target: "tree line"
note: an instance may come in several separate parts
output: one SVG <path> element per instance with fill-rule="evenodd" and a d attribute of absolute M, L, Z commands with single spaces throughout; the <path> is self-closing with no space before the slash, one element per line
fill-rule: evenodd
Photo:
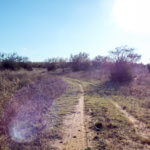
<path fill-rule="evenodd" d="M 131 82 L 133 79 L 132 70 L 131 66 L 136 63 L 141 59 L 141 55 L 140 55 L 136 53 L 134 48 L 130 48 L 126 46 L 120 46 L 122 47 L 118 47 L 113 50 L 109 52 L 109 56 L 103 56 L 99 55 L 94 58 L 95 59 L 90 59 L 89 55 L 88 54 L 84 52 L 80 52 L 80 53 L 75 55 L 71 55 L 69 59 L 59 58 L 49 58 L 43 62 L 30 62 L 28 58 L 26 57 L 19 56 L 15 53 L 11 54 L 8 54 L 0 53 L 0 70 L 7 70 L 5 69 L 14 70 L 18 70 L 22 68 L 30 71 L 34 68 L 46 68 L 48 72 L 49 71 L 56 71 L 57 69 L 61 69 L 63 73 L 64 72 L 69 69 L 71 71 L 75 72 L 82 71 L 86 71 L 94 69 L 101 69 L 107 66 L 110 72 L 110 80 L 113 82 L 120 82 L 118 83 Z M 150 65 L 147 65 L 148 70 L 150 71 Z"/>

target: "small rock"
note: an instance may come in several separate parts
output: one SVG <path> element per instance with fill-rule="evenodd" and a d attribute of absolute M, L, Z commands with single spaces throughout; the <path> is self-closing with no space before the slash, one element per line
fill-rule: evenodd
<path fill-rule="evenodd" d="M 100 131 L 103 127 L 102 123 L 96 123 L 95 126 L 94 126 L 96 131 Z"/>
<path fill-rule="evenodd" d="M 97 136 L 96 136 L 92 139 L 95 141 L 96 141 L 100 138 Z"/>

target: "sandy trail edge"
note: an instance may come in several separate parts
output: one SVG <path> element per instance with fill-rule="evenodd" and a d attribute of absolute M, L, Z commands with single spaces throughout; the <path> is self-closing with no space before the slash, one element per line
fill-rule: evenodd
<path fill-rule="evenodd" d="M 122 107 L 117 103 L 113 101 L 110 101 L 116 106 L 114 107 L 118 108 L 118 110 L 124 114 L 126 118 L 127 118 L 132 122 L 134 127 L 137 129 L 137 133 L 144 138 L 149 139 L 150 137 L 150 131 L 143 122 L 142 122 L 138 120 L 126 111 L 127 110 L 122 109 Z"/>
<path fill-rule="evenodd" d="M 78 84 L 80 89 L 81 95 L 80 93 L 80 98 L 78 100 L 78 104 L 75 106 L 74 113 L 70 114 L 66 116 L 63 122 L 63 128 L 64 134 L 62 139 L 62 143 L 57 143 L 56 147 L 60 150 L 85 150 L 86 148 L 87 143 L 86 140 L 86 135 L 85 126 L 84 121 L 85 123 L 84 108 L 84 92 L 83 88 L 81 84 Z"/>
<path fill-rule="evenodd" d="M 80 96 L 78 104 L 76 106 L 75 113 L 68 116 L 66 118 L 64 122 L 66 129 L 66 134 L 64 138 L 64 144 L 66 145 L 65 148 L 67 150 L 85 150 L 86 146 L 86 135 L 84 123 L 84 92 L 83 87 L 79 84 L 80 89 L 81 93 L 81 96 Z"/>

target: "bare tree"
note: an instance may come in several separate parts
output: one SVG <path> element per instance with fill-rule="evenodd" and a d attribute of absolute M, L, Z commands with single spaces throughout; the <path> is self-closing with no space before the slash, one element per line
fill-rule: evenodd
<path fill-rule="evenodd" d="M 82 53 L 80 52 L 79 54 L 75 55 L 71 55 L 70 60 L 70 61 L 72 65 L 72 70 L 75 71 L 79 71 L 84 70 L 84 71 L 89 69 L 91 65 L 91 63 L 88 56 L 90 56 L 86 53 Z"/>
<path fill-rule="evenodd" d="M 123 46 L 115 48 L 115 50 L 114 51 L 110 51 L 111 56 L 114 61 L 123 61 L 127 62 L 134 63 L 138 62 L 141 58 L 141 55 L 138 54 L 134 52 L 136 50 L 134 48 L 130 48 L 126 46 Z"/>
<path fill-rule="evenodd" d="M 121 47 L 117 47 L 114 51 L 110 51 L 111 56 L 114 62 L 114 64 L 110 71 L 110 80 L 114 82 L 124 83 L 126 82 L 130 82 L 134 79 L 133 78 L 131 67 L 131 63 L 135 63 L 140 60 L 141 56 L 142 55 L 136 54 L 134 51 L 136 50 L 133 48 L 128 48 L 127 46 L 123 46 Z"/>

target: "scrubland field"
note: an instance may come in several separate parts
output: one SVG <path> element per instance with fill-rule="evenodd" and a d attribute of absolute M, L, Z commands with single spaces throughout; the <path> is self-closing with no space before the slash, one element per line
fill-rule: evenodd
<path fill-rule="evenodd" d="M 113 61 L 102 59 L 93 61 L 89 61 L 85 54 L 80 53 L 80 54 L 72 57 L 72 61 L 67 63 L 64 60 L 46 63 L 32 63 L 32 69 L 27 70 L 23 68 L 15 70 L 3 69 L 0 72 L 0 149 L 5 150 L 53 150 L 57 149 L 68 150 L 150 150 L 150 78 L 149 67 L 148 65 L 138 64 L 127 59 L 120 59 Z"/>

